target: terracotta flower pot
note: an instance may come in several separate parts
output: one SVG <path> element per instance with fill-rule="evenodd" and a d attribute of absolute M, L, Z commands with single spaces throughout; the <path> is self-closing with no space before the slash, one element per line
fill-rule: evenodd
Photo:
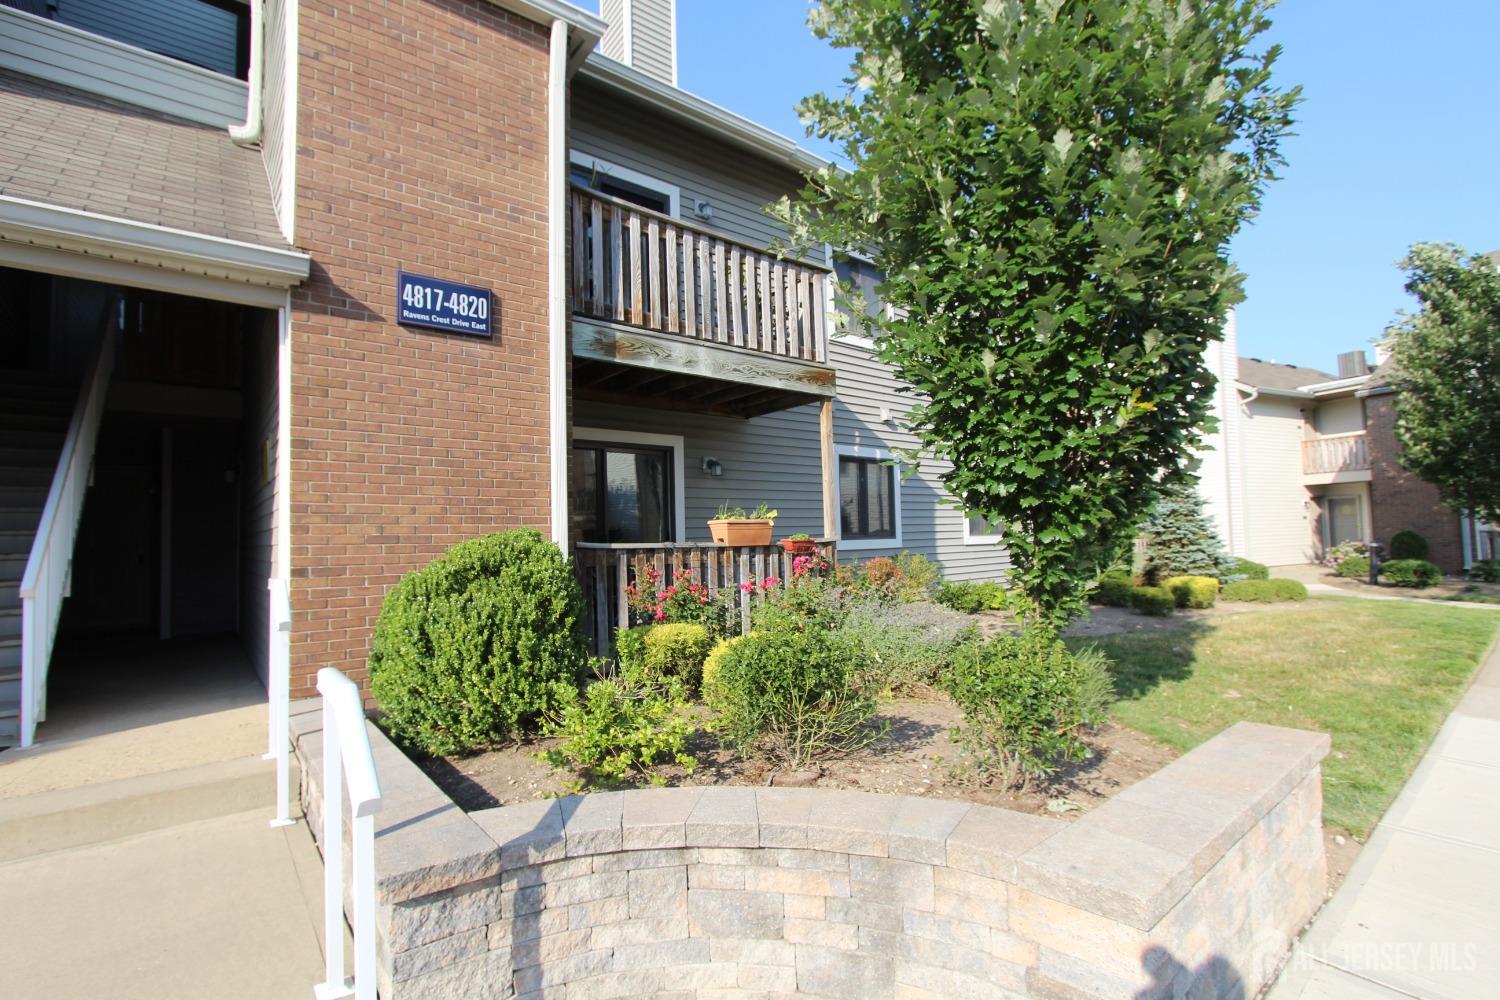
<path fill-rule="evenodd" d="M 714 544 L 739 547 L 746 546 L 770 546 L 774 522 L 768 519 L 713 519 L 708 522 Z"/>
<path fill-rule="evenodd" d="M 816 555 L 819 546 L 815 539 L 794 539 L 788 538 L 780 540 L 779 544 L 787 554 L 795 556 L 806 555 Z"/>

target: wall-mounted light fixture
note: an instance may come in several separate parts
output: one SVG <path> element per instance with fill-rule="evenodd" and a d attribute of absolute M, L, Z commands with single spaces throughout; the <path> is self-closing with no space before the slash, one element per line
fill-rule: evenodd
<path fill-rule="evenodd" d="M 701 471 L 705 474 L 712 477 L 719 477 L 723 475 L 723 466 L 717 458 L 709 457 L 704 457 L 701 462 Z"/>
<path fill-rule="evenodd" d="M 710 220 L 714 217 L 715 211 L 711 203 L 705 199 L 695 199 L 693 203 L 693 210 L 695 215 L 699 218 L 705 220 Z"/>

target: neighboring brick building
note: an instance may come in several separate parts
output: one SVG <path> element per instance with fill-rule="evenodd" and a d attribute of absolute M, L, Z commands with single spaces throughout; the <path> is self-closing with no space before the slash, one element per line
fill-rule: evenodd
<path fill-rule="evenodd" d="M 1487 540 L 1471 534 L 1467 552 L 1463 535 L 1469 526 L 1459 512 L 1443 504 L 1436 487 L 1406 470 L 1400 463 L 1400 447 L 1395 435 L 1396 397 L 1392 392 L 1369 395 L 1364 400 L 1365 424 L 1372 478 L 1369 484 L 1373 539 L 1386 545 L 1398 531 L 1414 531 L 1429 542 L 1429 559 L 1448 573 L 1461 573 L 1476 555 L 1475 548 L 1487 545 Z"/>

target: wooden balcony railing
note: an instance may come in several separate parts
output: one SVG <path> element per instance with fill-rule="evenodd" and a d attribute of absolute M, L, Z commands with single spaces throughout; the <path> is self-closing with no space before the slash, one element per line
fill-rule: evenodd
<path fill-rule="evenodd" d="M 678 570 L 689 570 L 693 582 L 705 583 L 713 596 L 725 590 L 736 592 L 741 632 L 748 631 L 752 605 L 764 598 L 760 584 L 773 577 L 779 586 L 793 577 L 795 558 L 777 545 L 759 547 L 722 546 L 709 543 L 655 543 L 633 544 L 577 543 L 574 549 L 574 569 L 583 592 L 586 609 L 584 626 L 596 655 L 609 655 L 614 628 L 630 622 L 626 586 L 645 577 L 648 566 L 664 584 L 673 580 Z M 817 554 L 829 565 L 836 563 L 836 542 L 825 539 L 817 542 Z M 757 585 L 746 591 L 739 586 L 746 581 Z"/>
<path fill-rule="evenodd" d="M 1331 474 L 1341 472 L 1370 470 L 1366 432 L 1356 432 L 1316 437 L 1302 441 L 1302 462 L 1305 475 Z"/>
<path fill-rule="evenodd" d="M 571 255 L 573 310 L 578 315 L 786 358 L 827 364 L 827 271 L 805 263 L 778 258 L 773 253 L 576 185 L 570 192 L 572 247 Z"/>

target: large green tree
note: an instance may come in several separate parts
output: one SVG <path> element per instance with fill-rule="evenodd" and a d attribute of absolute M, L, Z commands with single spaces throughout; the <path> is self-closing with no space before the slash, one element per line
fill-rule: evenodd
<path fill-rule="evenodd" d="M 1491 521 L 1500 520 L 1500 419 L 1500 273 L 1493 256 L 1471 255 L 1452 245 L 1416 244 L 1400 264 L 1408 275 L 1406 289 L 1417 298 L 1421 308 L 1387 328 L 1388 342 L 1394 361 L 1398 439 L 1402 447 L 1402 462 L 1410 471 L 1434 484 L 1445 502 Z"/>
<path fill-rule="evenodd" d="M 800 108 L 811 130 L 840 144 L 848 167 L 818 172 L 800 197 L 781 206 L 795 241 L 818 240 L 875 253 L 894 317 L 872 316 L 882 355 L 919 394 L 912 420 L 924 454 L 951 462 L 944 484 L 965 507 L 1001 527 L 1017 580 L 1044 619 L 1060 621 L 1076 611 L 1098 566 L 1112 559 L 1161 486 L 1185 474 L 1191 443 L 1205 425 L 1214 382 L 1202 359 L 1242 286 L 1225 255 L 1229 239 L 1257 209 L 1298 95 L 1270 82 L 1276 48 L 1256 49 L 1270 4 L 1261 0 L 1180 3 L 1144 0 L 820 0 L 809 17 L 815 33 L 854 55 L 845 93 L 809 97 Z"/>

